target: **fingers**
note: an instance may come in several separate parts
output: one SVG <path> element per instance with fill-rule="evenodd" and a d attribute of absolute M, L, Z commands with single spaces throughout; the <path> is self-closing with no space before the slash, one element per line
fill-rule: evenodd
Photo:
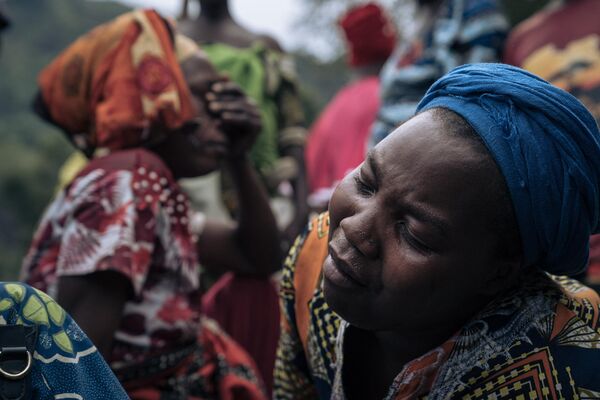
<path fill-rule="evenodd" d="M 211 85 L 211 89 L 210 93 L 214 94 L 218 98 L 226 96 L 236 97 L 245 96 L 244 92 L 242 90 L 235 82 L 227 81 L 219 81 Z"/>
<path fill-rule="evenodd" d="M 259 110 L 255 107 L 251 105 L 245 100 L 238 101 L 224 102 L 210 102 L 208 106 L 209 110 L 210 111 L 217 114 L 221 114 L 225 112 L 240 113 L 246 114 L 250 117 L 256 117 L 260 118 L 260 114 Z"/>
<path fill-rule="evenodd" d="M 241 127 L 246 128 L 239 131 L 248 131 L 254 133 L 258 133 L 261 128 L 261 121 L 260 117 L 250 117 L 246 114 L 242 113 L 230 112 L 224 112 L 221 116 L 221 126 L 226 127 Z"/>
<path fill-rule="evenodd" d="M 245 131 L 253 134 L 259 132 L 262 126 L 260 110 L 257 106 L 254 100 L 246 96 L 240 87 L 234 82 L 227 80 L 221 80 L 211 85 L 211 90 L 206 95 L 208 111 L 219 118 L 221 126 L 227 130 L 227 127 L 233 128 L 237 131 Z"/>

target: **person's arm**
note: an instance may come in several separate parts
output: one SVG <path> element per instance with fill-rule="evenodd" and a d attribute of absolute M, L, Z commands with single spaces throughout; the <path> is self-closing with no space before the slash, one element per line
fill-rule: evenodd
<path fill-rule="evenodd" d="M 304 154 L 307 134 L 305 116 L 300 94 L 298 79 L 293 59 L 289 55 L 281 53 L 279 60 L 279 67 L 281 75 L 281 84 L 277 94 L 279 137 L 279 149 L 282 157 L 289 157 L 295 162 L 297 173 L 290 182 L 293 188 L 293 197 L 295 212 L 293 219 L 285 230 L 284 236 L 290 244 L 302 231 L 308 221 L 309 212 L 308 201 L 309 193 Z"/>
<path fill-rule="evenodd" d="M 123 275 L 114 271 L 100 271 L 88 275 L 76 276 L 64 276 L 59 278 L 58 285 L 57 302 L 67 311 L 95 345 L 106 360 L 110 354 L 114 335 L 120 324 L 125 304 L 132 294 L 131 282 Z M 106 291 L 110 287 L 110 294 Z"/>
<path fill-rule="evenodd" d="M 229 224 L 207 221 L 198 240 L 198 255 L 200 263 L 209 269 L 217 269 L 258 276 L 268 276 L 279 268 L 281 263 L 280 234 L 270 207 L 268 195 L 248 157 L 248 153 L 261 128 L 260 115 L 255 105 L 245 97 L 237 85 L 231 82 L 221 82 L 214 85 L 211 94 L 207 96 L 209 107 L 220 120 L 221 127 L 230 140 L 230 152 L 227 165 L 237 195 L 239 206 L 239 214 L 236 223 Z"/>
<path fill-rule="evenodd" d="M 294 217 L 285 230 L 284 235 L 287 241 L 291 244 L 296 237 L 300 234 L 306 225 L 309 216 L 308 197 L 309 194 L 304 155 L 304 146 L 295 145 L 286 147 L 282 151 L 282 156 L 289 156 L 294 160 L 297 166 L 297 174 L 291 182 L 293 189 L 293 198 L 295 209 Z"/>
<path fill-rule="evenodd" d="M 228 166 L 237 194 L 239 205 L 239 217 L 235 223 L 227 224 L 220 222 L 207 221 L 198 241 L 198 252 L 200 263 L 210 269 L 216 269 L 235 272 L 249 275 L 266 276 L 274 272 L 280 267 L 281 259 L 281 252 L 279 244 L 279 232 L 268 201 L 268 195 L 263 187 L 257 174 L 247 156 L 243 155 L 229 161 Z"/>
<path fill-rule="evenodd" d="M 78 187 L 77 192 L 68 192 L 65 196 L 77 205 L 70 213 L 61 235 L 60 254 L 56 264 L 57 284 L 56 301 L 67 311 L 90 338 L 105 358 L 110 355 L 114 335 L 120 324 L 126 301 L 141 293 L 142 287 L 150 268 L 155 232 L 147 226 L 155 226 L 154 207 L 138 208 L 138 202 L 132 200 L 138 195 L 132 185 L 124 185 L 122 178 L 128 170 L 107 171 L 102 169 L 92 169 L 94 179 L 87 179 L 90 175 L 85 173 L 77 178 L 69 188 Z M 119 195 L 114 195 L 118 189 Z"/>

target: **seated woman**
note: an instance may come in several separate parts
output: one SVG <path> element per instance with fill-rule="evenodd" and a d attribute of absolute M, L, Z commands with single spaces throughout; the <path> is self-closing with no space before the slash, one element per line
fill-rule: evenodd
<path fill-rule="evenodd" d="M 570 278 L 555 276 L 577 274 L 587 267 L 589 234 L 599 230 L 600 180 L 600 133 L 590 113 L 571 95 L 520 69 L 499 64 L 475 64 L 457 68 L 434 84 L 420 103 L 417 114 L 369 152 L 367 160 L 340 183 L 332 198 L 328 214 L 318 217 L 296 243 L 286 261 L 281 294 L 284 314 L 275 375 L 275 398 L 282 399 L 422 399 L 521 399 L 596 398 L 600 397 L 599 296 Z"/>
<path fill-rule="evenodd" d="M 11 371 L 6 366 L 10 361 L 3 354 L 0 361 L 0 398 L 4 394 L 8 398 L 45 399 L 84 399 L 97 400 L 104 399 L 125 400 L 129 398 L 98 351 L 69 315 L 46 294 L 27 285 L 19 283 L 0 282 L 0 347 L 24 347 L 31 350 L 31 358 L 26 361 L 24 367 Z M 18 331 L 8 337 L 4 327 L 11 326 L 36 327 L 29 331 Z M 25 390 L 21 379 L 28 379 L 30 384 L 28 396 L 20 397 L 16 396 Z M 18 341 L 13 335 L 24 334 L 22 346 L 12 346 L 7 341 Z M 17 375 L 23 371 L 27 374 L 25 378 L 17 379 L 13 376 L 6 377 L 6 373 Z M 14 383 L 11 388 L 6 382 Z M 30 369 L 26 368 L 30 361 Z"/>
<path fill-rule="evenodd" d="M 39 108 L 47 118 L 63 129 L 78 148 L 94 158 L 53 201 L 43 218 L 23 267 L 23 279 L 35 287 L 49 292 L 70 313 L 103 354 L 133 399 L 264 398 L 261 380 L 249 356 L 199 314 L 200 292 L 198 262 L 252 276 L 270 276 L 280 262 L 279 235 L 266 195 L 246 155 L 260 129 L 259 113 L 235 85 L 222 79 L 194 44 L 175 33 L 174 28 L 152 10 L 128 13 L 78 39 L 41 73 Z M 228 168 L 235 182 L 242 211 L 236 225 L 215 224 L 189 212 L 187 199 L 175 179 L 204 174 L 222 166 Z"/>

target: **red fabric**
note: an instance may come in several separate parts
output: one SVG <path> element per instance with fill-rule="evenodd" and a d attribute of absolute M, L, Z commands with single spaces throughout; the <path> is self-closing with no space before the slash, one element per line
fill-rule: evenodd
<path fill-rule="evenodd" d="M 523 67 L 532 54 L 544 47 L 552 45 L 559 55 L 567 55 L 565 51 L 576 40 L 592 35 L 596 36 L 600 35 L 600 25 L 597 20 L 600 13 L 600 2 L 595 0 L 566 1 L 563 6 L 553 8 L 541 11 L 517 26 L 511 33 L 507 40 L 504 52 L 504 62 L 513 65 Z M 550 68 L 553 66 L 549 65 L 542 68 Z"/>
<path fill-rule="evenodd" d="M 22 279 L 36 288 L 57 294 L 58 279 L 63 276 L 84 276 L 98 271 L 111 270 L 119 273 L 131 283 L 135 297 L 126 303 L 120 325 L 113 340 L 112 351 L 108 361 L 112 364 L 120 362 L 142 362 L 151 355 L 193 341 L 199 330 L 199 284 L 195 240 L 189 231 L 189 201 L 161 159 L 147 150 L 135 149 L 116 152 L 104 157 L 93 159 L 67 187 L 55 199 L 44 216 L 24 263 Z"/>
<path fill-rule="evenodd" d="M 326 108 L 313 126 L 309 135 L 305 156 L 310 188 L 313 193 L 320 189 L 329 188 L 344 177 L 348 172 L 356 167 L 364 160 L 367 139 L 372 125 L 375 120 L 379 106 L 379 79 L 375 76 L 364 78 L 349 85 L 341 90 Z"/>
<path fill-rule="evenodd" d="M 504 53 L 504 62 L 526 69 L 577 97 L 595 117 L 596 121 L 600 124 L 600 24 L 598 20 L 600 13 L 600 1 L 594 0 L 565 1 L 564 4 L 541 11 L 517 26 L 509 36 Z M 591 237 L 590 250 L 590 260 L 587 281 L 593 284 L 600 284 L 600 236 L 596 235 Z"/>
<path fill-rule="evenodd" d="M 589 266 L 587 274 L 588 283 L 597 285 L 600 284 L 600 234 L 591 236 L 590 241 L 590 255 Z"/>
<path fill-rule="evenodd" d="M 268 398 L 263 390 L 261 379 L 253 374 L 256 369 L 254 362 L 242 348 L 219 329 L 214 321 L 203 318 L 201 332 L 198 338 L 199 349 L 180 365 L 175 372 L 170 375 L 167 380 L 148 378 L 147 382 L 134 382 L 130 388 L 128 384 L 124 385 L 129 395 L 132 400 L 159 400 L 172 397 L 175 392 L 178 399 L 183 398 L 190 400 L 218 399 L 223 400 L 264 400 Z"/>
<path fill-rule="evenodd" d="M 268 393 L 270 394 L 272 389 L 275 354 L 279 338 L 279 327 L 280 315 L 278 293 L 273 283 L 268 279 L 246 277 L 238 276 L 232 273 L 227 273 L 202 297 L 202 308 L 203 314 L 217 321 L 220 327 L 245 349 L 254 360 L 263 379 Z"/>
<path fill-rule="evenodd" d="M 340 20 L 340 25 L 344 31 L 349 47 L 350 59 L 349 61 L 352 66 L 361 66 L 385 61 L 390 55 L 395 47 L 396 39 L 396 32 L 391 22 L 382 9 L 374 3 L 371 3 L 350 9 L 345 16 Z"/>

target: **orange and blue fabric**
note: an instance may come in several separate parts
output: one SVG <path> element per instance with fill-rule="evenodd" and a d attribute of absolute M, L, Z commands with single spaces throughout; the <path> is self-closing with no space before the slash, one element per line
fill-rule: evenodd
<path fill-rule="evenodd" d="M 456 335 L 428 353 L 406 364 L 389 389 L 386 400 L 511 398 L 534 399 L 585 399 L 600 398 L 600 299 L 597 293 L 569 278 L 553 276 L 537 268 L 525 273 L 518 287 L 496 299 L 464 326 Z M 329 224 L 327 213 L 310 222 L 306 232 L 298 238 L 285 262 L 281 292 L 282 330 L 276 363 L 274 399 L 345 399 L 341 376 L 343 365 L 343 339 L 348 331 L 354 329 L 331 310 L 324 300 L 320 286 L 322 265 L 327 255 Z"/>
<path fill-rule="evenodd" d="M 98 351 L 85 334 L 62 308 L 50 297 L 43 292 L 21 283 L 1 282 L 0 287 L 0 325 L 14 325 L 37 326 L 37 337 L 31 370 L 32 398 L 45 400 L 56 399 L 104 399 L 125 400 L 129 398 Z"/>

